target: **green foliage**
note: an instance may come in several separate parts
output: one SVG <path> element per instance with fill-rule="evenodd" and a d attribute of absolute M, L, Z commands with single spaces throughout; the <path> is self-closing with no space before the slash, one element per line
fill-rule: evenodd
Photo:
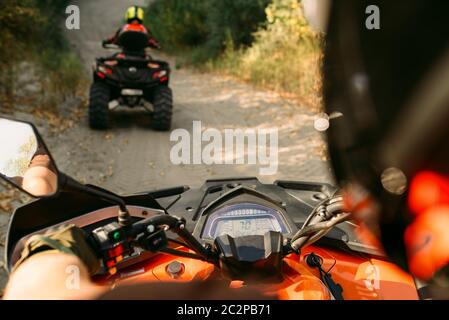
<path fill-rule="evenodd" d="M 205 46 L 214 58 L 224 51 L 227 45 L 235 48 L 240 48 L 250 46 L 254 39 L 253 34 L 266 19 L 265 13 L 265 9 L 269 2 L 268 0 L 222 0 L 218 1 L 213 1 L 210 5 L 210 12 L 208 16 L 208 23 L 210 30 L 210 34 Z"/>
<path fill-rule="evenodd" d="M 33 5 L 34 2 L 30 0 L 26 1 L 14 0 L 0 2 L 0 65 L 3 69 L 7 63 L 12 59 L 16 60 L 22 57 L 26 47 L 26 43 L 32 40 L 36 35 L 36 25 L 40 25 L 43 21 L 35 7 Z"/>
<path fill-rule="evenodd" d="M 15 85 L 17 73 L 21 62 L 25 61 L 33 63 L 35 71 L 41 81 L 40 86 L 44 91 L 49 87 L 56 90 L 51 92 L 56 96 L 61 93 L 64 95 L 66 91 L 62 92 L 59 90 L 69 90 L 77 84 L 81 76 L 80 66 L 75 57 L 71 54 L 63 36 L 60 26 L 61 18 L 64 17 L 65 7 L 69 4 L 70 0 L 3 0 L 0 5 L 0 98 L 2 103 L 11 102 L 15 99 Z M 67 84 L 69 88 L 64 88 L 62 82 L 67 80 L 73 81 Z"/>
<path fill-rule="evenodd" d="M 0 3 L 0 71 L 0 98 L 3 96 L 10 99 L 13 94 L 14 73 L 15 63 L 24 57 L 26 52 L 26 43 L 32 40 L 36 33 L 34 26 L 43 22 L 32 1 L 9 0 Z"/>
<path fill-rule="evenodd" d="M 64 38 L 61 33 L 60 23 L 61 21 L 61 17 L 64 17 L 65 12 L 65 8 L 70 4 L 71 0 L 35 0 L 35 5 L 39 10 L 41 17 L 44 17 L 45 23 L 40 26 L 39 31 L 39 39 L 45 39 L 45 41 L 41 43 L 43 46 L 66 50 L 68 48 Z"/>
<path fill-rule="evenodd" d="M 19 59 L 23 58 L 23 53 L 29 51 L 31 44 L 36 47 L 41 48 L 44 46 L 55 46 L 62 47 L 61 32 L 58 26 L 59 18 L 63 9 L 69 1 L 65 0 L 5 0 L 0 3 L 0 62 L 11 61 L 10 59 Z"/>
<path fill-rule="evenodd" d="M 163 42 L 164 47 L 168 49 L 175 49 L 201 45 L 207 37 L 209 31 L 206 24 L 207 14 L 207 8 L 206 1 L 202 0 L 191 0 L 187 1 L 179 0 L 156 0 L 148 7 L 146 15 L 146 24 L 157 39 Z"/>
<path fill-rule="evenodd" d="M 146 23 L 167 51 L 179 54 L 189 62 L 206 69 L 219 70 L 259 85 L 280 91 L 290 92 L 302 98 L 309 104 L 319 106 L 321 102 L 321 87 L 322 35 L 312 30 L 309 26 L 303 14 L 300 0 L 156 0 L 148 7 Z"/>
<path fill-rule="evenodd" d="M 265 9 L 270 0 L 156 0 L 148 7 L 146 24 L 153 33 L 168 51 L 178 51 L 182 50 L 193 51 L 196 62 L 201 62 L 218 57 L 224 50 L 227 44 L 231 44 L 236 48 L 247 46 L 253 42 L 253 33 L 265 19 Z"/>
<path fill-rule="evenodd" d="M 227 49 L 221 59 L 212 64 L 213 68 L 221 69 L 257 84 L 277 90 L 290 92 L 302 98 L 309 104 L 319 106 L 321 102 L 321 68 L 323 36 L 310 28 L 304 16 L 299 0 L 273 0 L 266 10 L 267 20 L 266 26 L 255 33 L 255 40 L 252 46 L 244 50 Z"/>
<path fill-rule="evenodd" d="M 73 53 L 69 51 L 63 51 L 53 48 L 48 48 L 40 53 L 41 55 L 41 62 L 42 64 L 40 69 L 41 77 L 41 97 L 46 106 L 50 109 L 56 109 L 58 105 L 70 96 L 76 95 L 78 87 L 81 86 L 83 77 L 83 67 L 78 57 Z"/>

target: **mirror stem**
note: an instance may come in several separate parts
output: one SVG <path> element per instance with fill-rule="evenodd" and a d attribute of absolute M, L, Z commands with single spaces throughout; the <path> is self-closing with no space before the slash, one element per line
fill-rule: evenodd
<path fill-rule="evenodd" d="M 131 224 L 131 217 L 124 201 L 121 197 L 110 192 L 105 192 L 95 188 L 84 185 L 63 173 L 60 173 L 61 187 L 62 190 L 66 190 L 68 191 L 73 190 L 86 193 L 100 198 L 108 202 L 118 205 L 119 207 L 118 221 L 121 226 L 126 226 Z"/>

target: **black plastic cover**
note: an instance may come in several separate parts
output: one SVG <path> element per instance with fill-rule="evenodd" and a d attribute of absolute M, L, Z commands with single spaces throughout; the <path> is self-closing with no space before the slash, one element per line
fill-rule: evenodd
<path fill-rule="evenodd" d="M 270 278 L 281 274 L 282 261 L 283 235 L 279 232 L 270 231 L 262 235 L 254 235 L 234 238 L 228 235 L 223 235 L 215 239 L 215 246 L 220 254 L 220 263 L 223 274 L 227 277 L 234 280 L 260 280 Z"/>

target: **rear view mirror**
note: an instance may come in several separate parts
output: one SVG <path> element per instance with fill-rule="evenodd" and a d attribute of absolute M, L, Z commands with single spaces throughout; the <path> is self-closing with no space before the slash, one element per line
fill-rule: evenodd
<path fill-rule="evenodd" d="M 59 173 L 53 160 L 42 139 L 34 126 L 28 123 L 4 118 L 0 118 L 0 177 L 33 197 L 49 197 L 57 194 L 59 187 Z"/>

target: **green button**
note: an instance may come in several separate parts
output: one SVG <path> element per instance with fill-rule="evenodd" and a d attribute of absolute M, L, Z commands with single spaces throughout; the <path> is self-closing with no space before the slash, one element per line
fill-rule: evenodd
<path fill-rule="evenodd" d="M 118 231 L 113 234 L 113 238 L 116 240 L 119 240 L 121 237 L 120 231 L 119 233 Z"/>

